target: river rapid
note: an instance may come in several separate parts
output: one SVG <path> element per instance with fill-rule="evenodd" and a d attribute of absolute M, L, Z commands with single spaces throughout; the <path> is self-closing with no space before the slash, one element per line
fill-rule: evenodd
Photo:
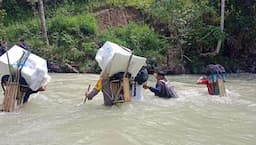
<path fill-rule="evenodd" d="M 225 85 L 228 90 L 228 97 L 208 96 L 206 86 L 194 84 L 199 76 L 193 75 L 186 75 L 168 76 L 168 78 L 175 85 L 179 98 L 173 99 L 163 99 L 156 97 L 148 90 L 143 90 L 144 98 L 142 101 L 134 101 L 109 107 L 103 106 L 103 98 L 101 93 L 92 100 L 82 104 L 84 93 L 87 88 L 88 84 L 94 85 L 99 76 L 94 74 L 50 74 L 52 79 L 47 87 L 47 91 L 31 96 L 30 101 L 19 110 L 13 113 L 0 113 L 0 145 L 105 145 L 205 145 L 256 145 L 256 74 L 251 74 L 229 75 Z M 148 84 L 154 85 L 155 81 L 151 75 Z M 2 102 L 3 98 L 3 93 L 1 89 L 0 101 Z"/>

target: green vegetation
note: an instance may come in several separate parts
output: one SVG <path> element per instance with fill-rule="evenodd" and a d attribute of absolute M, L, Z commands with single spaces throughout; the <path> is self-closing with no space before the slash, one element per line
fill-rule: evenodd
<path fill-rule="evenodd" d="M 37 0 L 3 0 L 0 4 L 0 39 L 6 40 L 11 44 L 15 44 L 19 38 L 23 37 L 32 48 L 32 51 L 45 58 L 50 62 L 62 64 L 76 64 L 77 68 L 82 72 L 100 72 L 94 59 L 97 50 L 106 41 L 111 41 L 132 49 L 138 55 L 147 57 L 149 66 L 153 69 L 156 66 L 168 69 L 173 67 L 166 63 L 168 50 L 178 50 L 173 59 L 179 66 L 183 66 L 192 73 L 200 73 L 203 67 L 208 64 L 213 62 L 222 64 L 231 71 L 235 71 L 239 69 L 251 71 L 256 64 L 255 60 L 256 32 L 256 16 L 255 18 L 256 6 L 254 0 L 249 0 L 245 2 L 241 2 L 236 0 L 226 0 L 225 23 L 224 33 L 220 29 L 220 1 L 198 0 L 186 0 L 182 1 L 178 0 L 116 0 L 45 0 L 46 19 L 50 44 L 48 48 L 44 43 L 41 35 L 39 18 L 37 12 Z M 134 7 L 140 11 L 143 21 L 137 21 L 131 22 L 127 25 L 120 27 L 111 27 L 106 30 L 101 30 L 95 14 L 100 9 L 116 8 L 116 9 L 126 7 Z M 215 51 L 218 40 L 222 40 L 222 45 L 220 53 L 216 55 L 205 55 L 203 54 Z"/>

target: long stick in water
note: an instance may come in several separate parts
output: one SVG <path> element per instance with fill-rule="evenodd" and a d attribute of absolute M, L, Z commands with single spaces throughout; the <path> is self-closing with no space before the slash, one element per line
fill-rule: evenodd
<path fill-rule="evenodd" d="M 90 91 L 91 84 L 90 86 L 90 83 L 85 93 L 86 94 Z M 85 95 L 83 102 L 83 104 L 86 102 L 87 98 L 87 96 Z"/>

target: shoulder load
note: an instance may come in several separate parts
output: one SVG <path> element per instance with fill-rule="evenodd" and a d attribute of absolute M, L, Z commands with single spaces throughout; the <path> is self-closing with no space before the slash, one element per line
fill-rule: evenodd
<path fill-rule="evenodd" d="M 22 48 L 16 45 L 13 47 L 0 57 L 0 72 L 3 76 L 4 75 L 12 74 L 14 70 L 16 70 L 19 65 L 22 65 L 21 75 L 26 81 L 31 89 L 34 91 L 38 90 L 40 87 L 45 85 L 49 82 L 50 78 L 49 74 L 48 76 L 48 71 L 47 64 L 46 60 Z"/>

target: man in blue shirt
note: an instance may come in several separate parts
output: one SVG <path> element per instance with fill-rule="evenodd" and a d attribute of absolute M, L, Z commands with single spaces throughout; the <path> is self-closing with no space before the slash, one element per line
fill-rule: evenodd
<path fill-rule="evenodd" d="M 156 78 L 157 82 L 155 87 L 152 87 L 146 84 L 143 85 L 144 90 L 145 89 L 148 89 L 155 94 L 155 96 L 161 97 L 163 98 L 167 98 L 166 93 L 166 89 L 165 84 L 167 81 L 167 79 L 165 77 L 165 73 L 162 71 L 158 71 L 158 72 L 154 74 L 155 78 Z"/>

